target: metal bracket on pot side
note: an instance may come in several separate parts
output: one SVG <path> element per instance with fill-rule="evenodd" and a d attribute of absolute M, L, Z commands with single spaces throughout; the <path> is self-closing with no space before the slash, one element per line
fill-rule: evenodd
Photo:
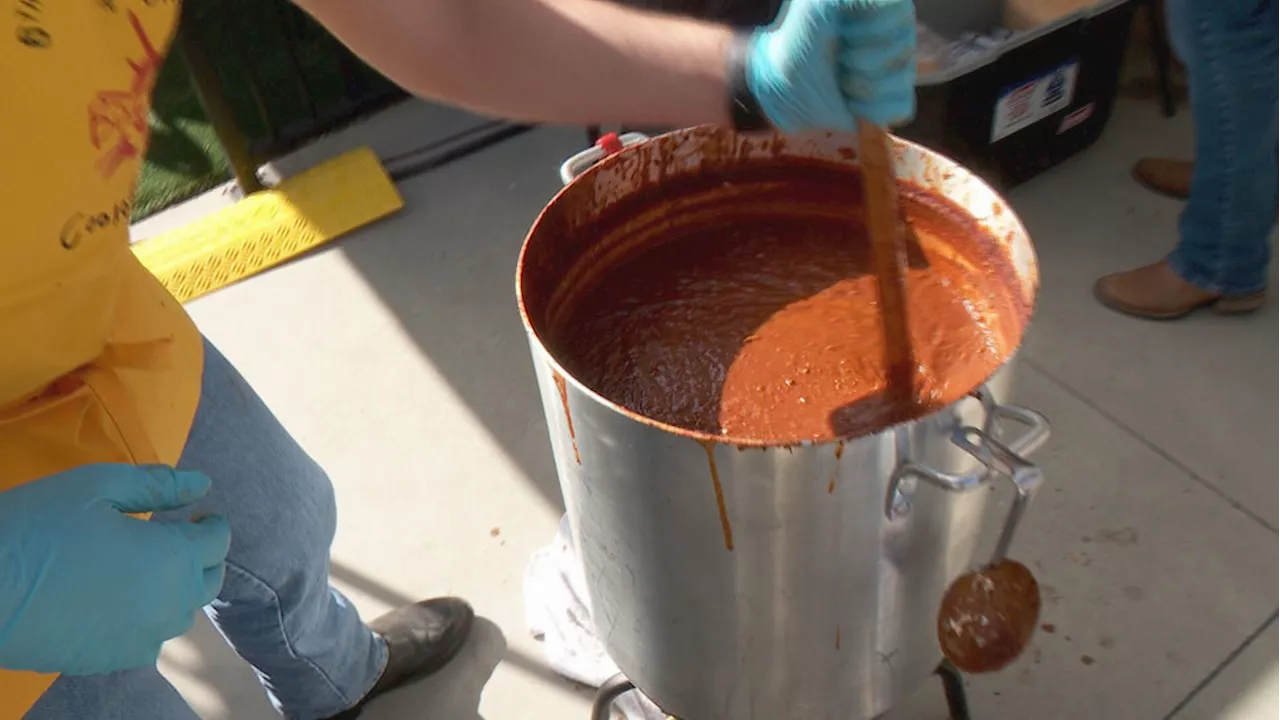
<path fill-rule="evenodd" d="M 570 157 L 562 163 L 560 170 L 560 177 L 563 184 L 567 185 L 600 161 L 626 148 L 648 140 L 648 136 L 642 133 L 634 132 L 628 132 L 620 136 L 614 133 L 610 133 L 600 138 L 593 147 L 588 148 Z"/>
<path fill-rule="evenodd" d="M 1042 470 L 1024 458 L 1042 447 L 1050 435 L 1050 427 L 1046 418 L 1038 412 L 1016 405 L 999 405 L 985 387 L 974 392 L 973 396 L 981 402 L 985 412 L 983 427 L 960 426 L 952 433 L 952 442 L 981 463 L 982 467 L 965 474 L 945 473 L 908 459 L 902 460 L 890 481 L 887 493 L 885 511 L 889 520 L 899 520 L 910 514 L 918 480 L 922 480 L 942 489 L 955 492 L 965 492 L 984 485 L 993 474 L 1010 478 L 1017 489 L 1017 496 L 997 546 L 999 557 L 1006 550 L 1023 512 L 1043 480 Z M 998 422 L 1011 419 L 1027 429 L 1005 443 L 993 439 Z M 900 456 L 904 455 L 900 442 Z"/>

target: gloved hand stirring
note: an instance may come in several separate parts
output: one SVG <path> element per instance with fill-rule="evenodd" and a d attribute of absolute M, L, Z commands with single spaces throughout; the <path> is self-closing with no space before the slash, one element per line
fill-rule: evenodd
<path fill-rule="evenodd" d="M 211 481 L 200 473 L 178 472 L 166 467 L 99 464 L 83 466 L 0 493 L 0 668 L 75 675 L 104 673 L 155 664 L 163 642 L 187 632 L 198 609 L 212 601 L 221 589 L 231 532 L 224 517 L 210 516 L 188 523 L 165 524 L 133 518 L 125 514 L 181 509 L 208 493 Z"/>
<path fill-rule="evenodd" d="M 605 0 L 472 0 L 452 2 L 388 1 L 371 5 L 339 0 L 298 0 L 299 4 L 379 70 L 411 91 L 493 116 L 563 124 L 621 124 L 637 127 L 684 127 L 711 123 L 730 124 L 742 130 L 775 128 L 784 132 L 854 129 L 858 116 L 889 127 L 911 119 L 914 107 L 916 25 L 911 0 L 790 0 L 771 27 L 739 34 L 726 26 L 638 10 Z"/>
<path fill-rule="evenodd" d="M 779 131 L 791 133 L 813 129 L 854 130 L 860 118 L 887 127 L 909 121 L 915 112 L 916 32 L 914 8 L 910 0 L 790 0 L 774 27 L 759 29 L 745 38 L 744 61 L 745 85 L 765 119 Z"/>

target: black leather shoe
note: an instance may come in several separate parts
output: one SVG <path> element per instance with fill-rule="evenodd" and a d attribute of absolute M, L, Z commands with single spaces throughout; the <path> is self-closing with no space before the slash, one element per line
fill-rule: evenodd
<path fill-rule="evenodd" d="M 359 716 L 367 704 L 376 698 L 411 682 L 437 672 L 456 656 L 465 644 L 474 621 L 474 612 L 468 603 L 458 598 L 437 598 L 423 601 L 396 609 L 370 622 L 369 627 L 386 641 L 388 649 L 388 658 L 386 668 L 372 689 L 353 707 L 327 720 L 353 720 Z"/>

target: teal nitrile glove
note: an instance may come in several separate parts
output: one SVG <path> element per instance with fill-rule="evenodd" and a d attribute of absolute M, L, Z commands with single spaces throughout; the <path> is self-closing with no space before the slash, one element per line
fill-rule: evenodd
<path fill-rule="evenodd" d="M 790 133 L 818 129 L 854 131 L 860 118 L 886 127 L 910 121 L 915 112 L 916 38 L 915 12 L 911 0 L 789 0 L 774 27 L 757 30 L 749 41 L 746 60 L 746 85 L 769 121 L 780 131 Z"/>
<path fill-rule="evenodd" d="M 155 664 L 163 642 L 184 633 L 193 624 L 195 612 L 213 600 L 222 586 L 231 531 L 225 517 L 211 516 L 192 522 L 164 524 L 129 517 L 125 514 L 180 509 L 208 493 L 211 482 L 205 475 L 156 466 L 141 467 L 96 463 L 54 475 L 0 493 L 0 668 L 75 675 L 98 674 Z"/>

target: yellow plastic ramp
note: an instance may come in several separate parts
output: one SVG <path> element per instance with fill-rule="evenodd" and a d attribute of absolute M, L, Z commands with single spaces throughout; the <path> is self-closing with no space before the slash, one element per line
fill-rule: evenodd
<path fill-rule="evenodd" d="M 401 209 L 405 205 L 394 184 L 377 157 L 369 148 L 358 148 L 285 180 L 273 188 L 258 192 L 190 224 L 133 245 L 134 253 L 180 302 L 186 302 L 276 266 Z"/>

